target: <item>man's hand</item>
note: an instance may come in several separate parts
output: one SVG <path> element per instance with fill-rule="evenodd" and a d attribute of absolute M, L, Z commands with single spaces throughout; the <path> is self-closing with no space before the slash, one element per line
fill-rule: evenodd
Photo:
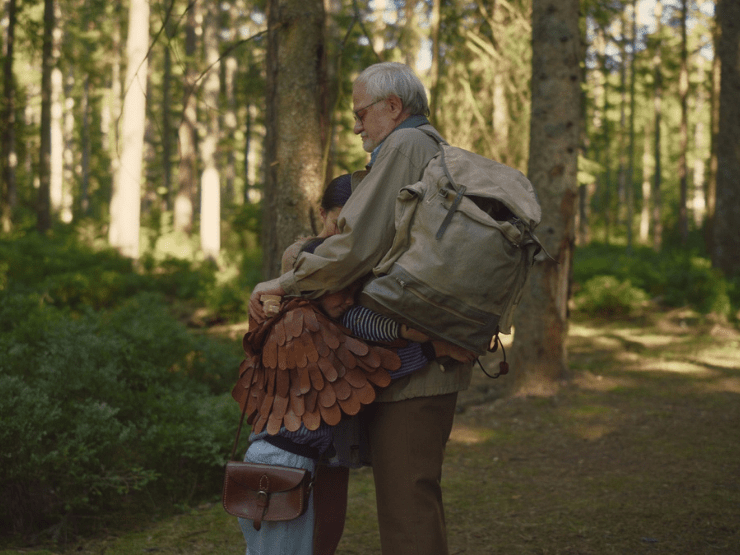
<path fill-rule="evenodd" d="M 266 282 L 262 282 L 256 285 L 251 294 L 249 304 L 249 316 L 257 322 L 258 324 L 263 322 L 266 318 L 263 306 L 260 300 L 261 295 L 269 295 L 284 296 L 285 292 L 279 284 L 278 279 L 276 279 Z"/>
<path fill-rule="evenodd" d="M 437 358 L 441 358 L 446 356 L 463 363 L 472 363 L 478 358 L 476 354 L 450 342 L 439 340 L 434 340 L 432 343 L 434 347 Z"/>

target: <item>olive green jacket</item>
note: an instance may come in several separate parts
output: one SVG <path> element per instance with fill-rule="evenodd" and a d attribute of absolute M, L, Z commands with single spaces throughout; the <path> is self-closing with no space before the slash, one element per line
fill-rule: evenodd
<path fill-rule="evenodd" d="M 326 239 L 313 253 L 301 253 L 293 269 L 279 277 L 279 283 L 288 295 L 316 298 L 326 293 L 340 290 L 359 279 L 368 276 L 392 246 L 395 233 L 395 211 L 396 199 L 402 187 L 419 181 L 428 162 L 438 151 L 437 142 L 418 129 L 405 127 L 394 130 L 382 143 L 370 171 L 355 172 L 352 177 L 353 192 L 340 214 L 337 224 L 339 233 Z M 445 367 L 433 361 L 429 366 L 395 382 L 379 394 L 378 401 L 390 401 L 451 393 L 466 389 L 470 382 L 472 365 L 459 363 Z M 371 299 L 361 294 L 359 303 L 375 309 Z M 437 131 L 426 122 L 427 129 Z"/>

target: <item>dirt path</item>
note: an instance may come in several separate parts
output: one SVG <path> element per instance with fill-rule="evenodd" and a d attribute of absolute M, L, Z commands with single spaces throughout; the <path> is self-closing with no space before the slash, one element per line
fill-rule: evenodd
<path fill-rule="evenodd" d="M 571 378 L 554 398 L 501 398 L 501 384 L 476 371 L 471 388 L 462 395 L 446 458 L 443 481 L 451 554 L 475 555 L 564 554 L 573 555 L 679 555 L 740 554 L 740 335 L 735 329 L 705 322 L 689 312 L 675 311 L 628 322 L 572 321 L 569 343 Z M 236 555 L 245 552 L 236 520 L 225 514 L 215 498 L 214 502 L 132 533 L 89 541 L 68 548 L 67 553 L 118 555 L 153 553 Z M 366 469 L 352 473 L 347 526 L 337 555 L 375 555 L 379 553 L 371 473 Z"/>

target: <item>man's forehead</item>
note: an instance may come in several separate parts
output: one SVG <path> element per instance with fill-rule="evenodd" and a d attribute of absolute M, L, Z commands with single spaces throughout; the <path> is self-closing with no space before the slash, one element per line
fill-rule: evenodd
<path fill-rule="evenodd" d="M 360 101 L 364 100 L 367 95 L 366 88 L 364 84 L 356 84 L 353 88 L 353 92 L 352 99 L 354 104 L 362 103 Z"/>

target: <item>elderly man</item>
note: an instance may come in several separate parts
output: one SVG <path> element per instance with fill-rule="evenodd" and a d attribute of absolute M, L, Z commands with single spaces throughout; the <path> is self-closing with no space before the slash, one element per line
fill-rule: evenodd
<path fill-rule="evenodd" d="M 437 142 L 421 129 L 438 134 L 427 119 L 428 103 L 423 85 L 410 68 L 400 63 L 380 63 L 369 67 L 359 75 L 353 86 L 354 132 L 361 137 L 364 150 L 371 154 L 368 170 L 355 172 L 352 177 L 353 193 L 337 219 L 340 233 L 329 238 L 311 254 L 302 254 L 291 271 L 270 282 L 258 284 L 250 300 L 250 314 L 260 322 L 264 317 L 258 298 L 263 294 L 293 295 L 311 298 L 342 289 L 359 278 L 372 274 L 372 270 L 391 247 L 395 232 L 394 219 L 396 197 L 403 186 L 419 181 L 428 162 L 438 151 Z M 363 415 L 368 433 L 376 491 L 379 527 L 383 555 L 444 555 L 448 553 L 440 481 L 444 451 L 451 429 L 458 392 L 468 387 L 472 368 L 470 364 L 441 365 L 433 361 L 426 368 L 398 381 L 379 394 L 377 401 Z M 360 293 L 359 303 L 378 309 L 369 297 Z"/>

